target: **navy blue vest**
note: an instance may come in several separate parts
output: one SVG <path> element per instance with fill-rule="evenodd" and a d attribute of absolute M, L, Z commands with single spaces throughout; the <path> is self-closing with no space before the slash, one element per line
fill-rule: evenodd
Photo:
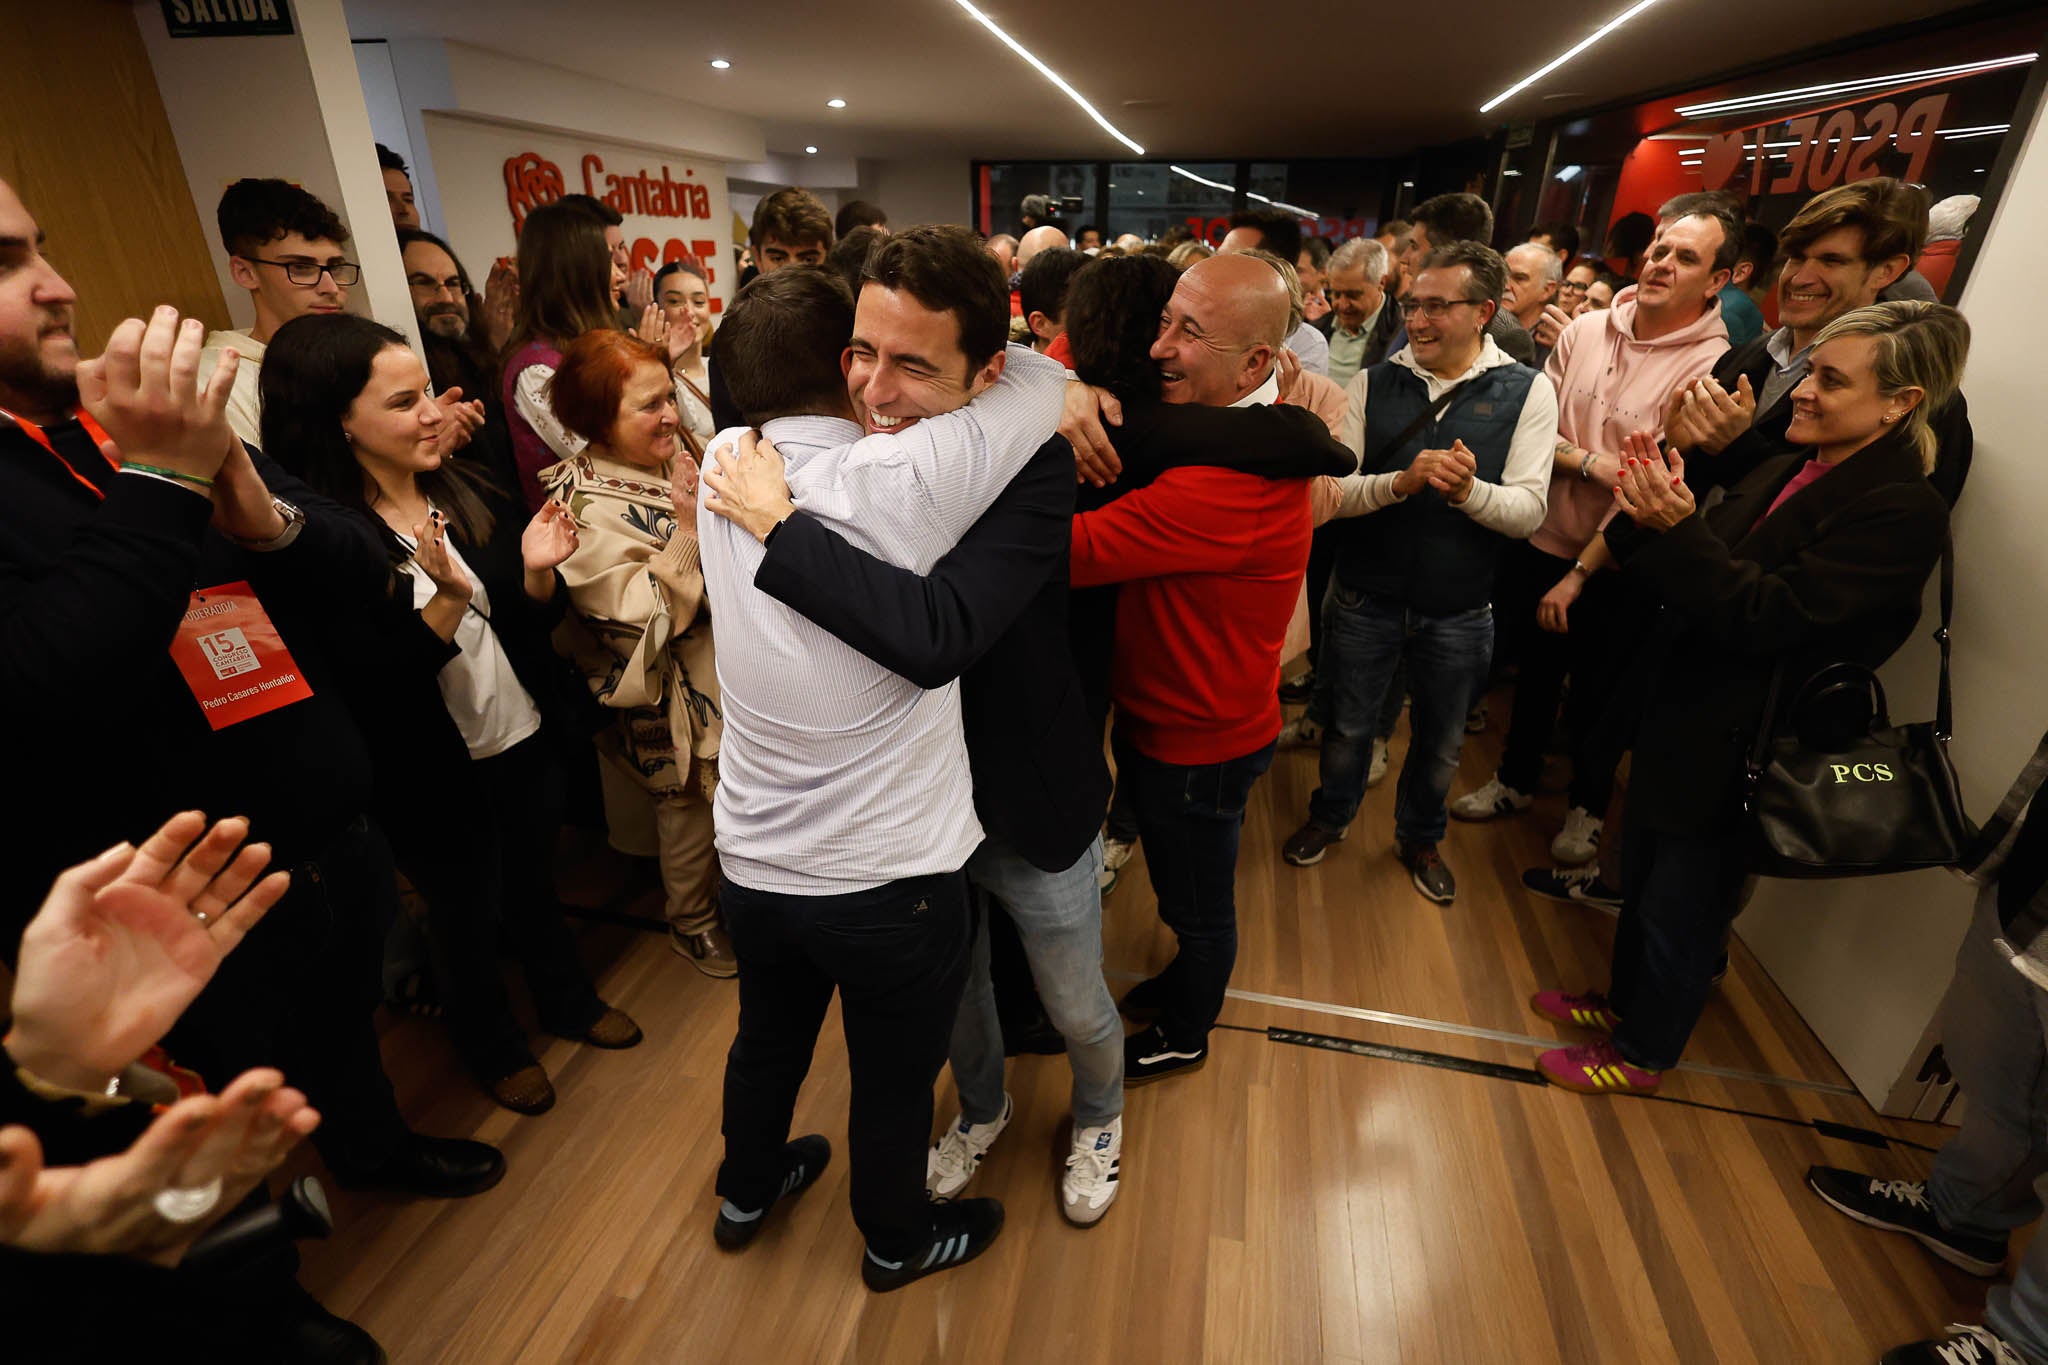
<path fill-rule="evenodd" d="M 1332 523 L 1344 528 L 1334 570 L 1337 582 L 1347 590 L 1392 599 L 1426 615 L 1445 615 L 1482 608 L 1490 602 L 1496 561 L 1505 539 L 1429 489 L 1368 515 Z M 1431 406 L 1422 376 L 1388 360 L 1370 368 L 1362 474 L 1403 471 L 1423 449 L 1447 449 L 1458 439 L 1476 456 L 1478 480 L 1499 484 L 1526 396 L 1538 371 L 1517 362 L 1487 370 L 1467 382 L 1452 399 L 1448 408 L 1397 449 L 1389 444 Z"/>

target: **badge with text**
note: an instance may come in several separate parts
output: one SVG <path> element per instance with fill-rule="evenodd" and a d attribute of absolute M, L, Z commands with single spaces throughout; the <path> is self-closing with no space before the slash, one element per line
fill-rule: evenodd
<path fill-rule="evenodd" d="M 248 582 L 236 582 L 194 592 L 170 651 L 212 729 L 219 730 L 312 696 L 312 691 Z"/>

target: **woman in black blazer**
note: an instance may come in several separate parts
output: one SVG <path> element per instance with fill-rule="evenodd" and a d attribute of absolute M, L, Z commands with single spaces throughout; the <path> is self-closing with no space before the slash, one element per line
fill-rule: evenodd
<path fill-rule="evenodd" d="M 1948 539 L 1948 505 L 1927 478 L 1937 445 L 1927 417 L 1956 394 L 1968 348 L 1969 326 L 1952 307 L 1903 301 L 1852 310 L 1816 339 L 1810 373 L 1795 390 L 1789 436 L 1801 448 L 1763 463 L 1705 514 L 1696 510 L 1678 451 L 1664 457 L 1646 434 L 1632 438 L 1607 540 L 1627 572 L 1640 577 L 1661 599 L 1646 676 L 1645 712 L 1635 744 L 1622 875 L 1623 901 L 1608 992 L 1545 991 L 1531 1002 L 1546 1017 L 1609 1036 L 1542 1054 L 1538 1067 L 1552 1083 L 1589 1093 L 1647 1093 L 1678 1059 L 1710 992 L 1747 872 L 1739 825 L 1745 753 L 1764 717 L 1773 670 L 1783 667 L 1783 695 L 1791 698 L 1818 669 L 1844 660 L 1876 668 L 1904 642 L 1919 618 L 1924 586 Z"/>
<path fill-rule="evenodd" d="M 352 699 L 373 752 L 377 814 L 403 871 L 428 902 L 427 939 L 452 1038 L 473 1074 L 502 1106 L 535 1114 L 553 1105 L 553 1090 L 508 1006 L 498 966 L 500 944 L 523 966 L 541 1025 L 553 1034 L 605 1048 L 628 1048 L 642 1040 L 634 1021 L 599 998 L 555 894 L 552 861 L 560 825 L 558 746 L 574 740 L 568 700 L 577 691 L 547 639 L 568 601 L 554 568 L 575 548 L 575 526 L 565 507 L 551 503 L 531 518 L 507 494 L 441 452 L 439 408 L 427 391 L 427 371 L 399 334 L 367 319 L 343 315 L 299 319 L 279 330 L 266 357 L 262 386 L 264 444 L 316 489 L 375 526 L 394 568 L 389 596 L 331 627 L 360 637 Z"/>

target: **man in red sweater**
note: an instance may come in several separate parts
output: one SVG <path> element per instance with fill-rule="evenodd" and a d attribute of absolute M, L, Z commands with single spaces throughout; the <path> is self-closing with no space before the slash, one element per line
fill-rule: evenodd
<path fill-rule="evenodd" d="M 1272 760 L 1281 720 L 1277 689 L 1281 648 L 1309 553 L 1311 522 L 1308 480 L 1274 480 L 1214 467 L 1184 467 L 1073 521 L 1072 580 L 1076 587 L 1121 582 L 1112 688 L 1119 718 L 1114 740 L 1120 788 L 1131 793 L 1161 917 L 1176 933 L 1180 950 L 1165 970 L 1126 995 L 1124 1013 L 1156 1023 L 1126 1040 L 1125 1084 L 1138 1084 L 1202 1065 L 1237 955 L 1233 877 L 1248 792 Z M 1269 262 L 1234 254 L 1201 261 L 1180 278 L 1150 355 L 1160 365 L 1163 401 L 1225 407 L 1275 403 L 1279 393 L 1275 361 L 1290 320 L 1289 288 Z"/>

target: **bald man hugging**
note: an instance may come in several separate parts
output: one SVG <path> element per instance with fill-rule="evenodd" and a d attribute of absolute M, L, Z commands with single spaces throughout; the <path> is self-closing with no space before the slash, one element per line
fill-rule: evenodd
<path fill-rule="evenodd" d="M 1131 990 L 1123 1012 L 1153 1025 L 1126 1041 L 1127 1086 L 1200 1067 L 1235 964 L 1234 873 L 1245 807 L 1251 787 L 1271 763 L 1282 720 L 1276 691 L 1283 640 L 1308 559 L 1311 534 L 1309 480 L 1275 479 L 1215 467 L 1181 467 L 1073 521 L 1072 582 L 1077 587 L 1120 582 L 1112 690 L 1118 713 L 1114 742 L 1120 785 L 1131 793 L 1161 916 L 1179 938 L 1178 954 L 1163 972 Z M 1163 401 L 1225 407 L 1272 404 L 1280 398 L 1275 362 L 1291 315 L 1288 286 L 1270 263 L 1232 254 L 1201 261 L 1180 277 L 1151 357 L 1160 367 Z"/>

